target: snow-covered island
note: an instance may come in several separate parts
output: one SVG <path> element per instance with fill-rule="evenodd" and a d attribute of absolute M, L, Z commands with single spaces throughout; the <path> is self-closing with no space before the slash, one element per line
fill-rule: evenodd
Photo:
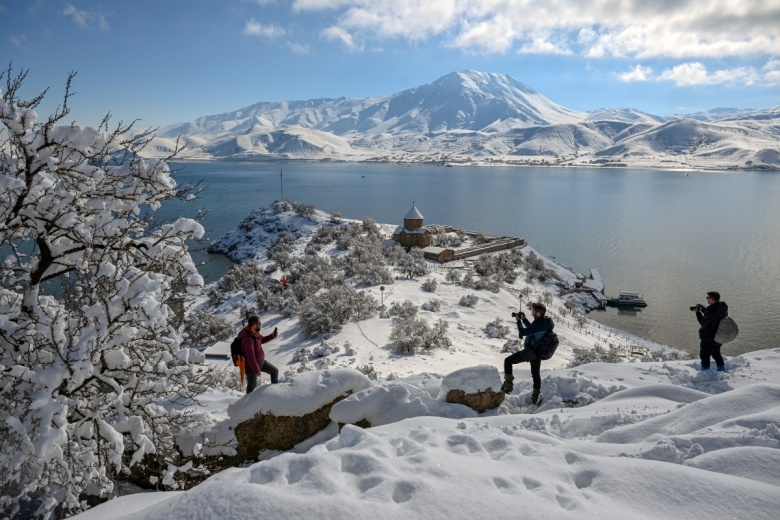
<path fill-rule="evenodd" d="M 200 415 L 205 441 L 187 433 L 179 437 L 180 449 L 196 456 L 234 455 L 238 425 L 258 413 L 301 417 L 340 395 L 320 432 L 288 449 L 263 449 L 257 460 L 217 474 L 186 491 L 163 491 L 119 496 L 80 515 L 79 519 L 278 518 L 418 518 L 771 519 L 780 506 L 780 348 L 727 358 L 725 373 L 699 371 L 699 361 L 663 345 L 597 324 L 585 315 L 590 295 L 571 292 L 578 275 L 526 246 L 444 263 L 424 259 L 420 250 L 406 251 L 390 240 L 398 224 L 352 221 L 318 211 L 310 205 L 279 201 L 253 212 L 237 229 L 211 245 L 240 262 L 224 277 L 188 300 L 183 357 L 213 371 L 213 386 L 180 407 Z M 519 347 L 512 313 L 536 300 L 546 302 L 562 343 L 553 359 L 542 363 L 542 406 L 529 404 L 530 376 L 527 366 L 516 365 L 515 389 L 496 408 L 481 413 L 443 398 L 452 387 L 471 392 L 497 387 L 504 357 Z M 220 357 L 248 313 L 261 315 L 263 334 L 277 327 L 280 335 L 265 346 L 267 359 L 280 368 L 281 385 L 270 385 L 266 374 L 253 394 L 244 395 L 231 361 Z M 462 248 L 487 239 L 454 232 L 435 237 L 440 246 Z"/>

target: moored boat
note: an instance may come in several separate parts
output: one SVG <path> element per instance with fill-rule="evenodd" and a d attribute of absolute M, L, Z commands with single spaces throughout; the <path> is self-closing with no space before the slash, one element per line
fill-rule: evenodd
<path fill-rule="evenodd" d="M 641 293 L 633 291 L 621 291 L 617 298 L 611 298 L 607 300 L 607 305 L 619 307 L 646 307 L 647 305 Z"/>

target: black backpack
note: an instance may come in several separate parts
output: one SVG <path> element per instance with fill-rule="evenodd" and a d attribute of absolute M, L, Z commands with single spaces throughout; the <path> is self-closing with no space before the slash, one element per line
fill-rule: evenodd
<path fill-rule="evenodd" d="M 558 336 L 551 330 L 547 330 L 543 336 L 534 344 L 534 348 L 538 356 L 541 360 L 549 360 L 554 354 L 559 344 Z"/>
<path fill-rule="evenodd" d="M 231 343 L 230 347 L 231 355 L 234 366 L 239 366 L 239 357 L 244 357 L 242 346 L 242 342 L 240 338 L 236 337 Z"/>

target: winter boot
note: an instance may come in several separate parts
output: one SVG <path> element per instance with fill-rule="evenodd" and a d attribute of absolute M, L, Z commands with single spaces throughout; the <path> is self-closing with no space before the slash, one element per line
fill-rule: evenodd
<path fill-rule="evenodd" d="M 726 372 L 726 368 L 724 364 L 723 366 L 717 366 L 716 368 L 718 372 Z"/>
<path fill-rule="evenodd" d="M 531 399 L 532 404 L 537 405 L 540 403 L 540 388 L 533 388 Z"/>
<path fill-rule="evenodd" d="M 504 393 L 508 394 L 512 392 L 513 390 L 513 383 L 514 379 L 513 375 L 505 375 L 504 381 L 501 389 Z"/>
<path fill-rule="evenodd" d="M 710 370 L 709 367 L 704 367 L 704 365 L 702 364 L 700 364 L 700 370 L 703 371 L 708 371 Z"/>

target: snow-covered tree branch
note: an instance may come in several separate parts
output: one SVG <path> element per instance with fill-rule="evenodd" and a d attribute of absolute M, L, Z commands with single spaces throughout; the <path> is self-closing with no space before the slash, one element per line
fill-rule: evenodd
<path fill-rule="evenodd" d="M 177 186 L 165 161 L 146 161 L 135 155 L 150 139 L 151 131 L 133 132 L 132 124 L 110 128 L 108 115 L 97 129 L 65 123 L 74 72 L 68 77 L 63 103 L 53 115 L 41 121 L 35 111 L 45 93 L 24 101 L 19 97 L 26 73 L 15 74 L 10 67 L 0 77 L 4 84 L 0 108 L 0 374 L 0 503 L 4 514 L 46 516 L 79 511 L 87 495 L 102 496 L 112 492 L 113 480 L 152 453 L 162 463 L 174 449 L 172 433 L 183 419 L 163 409 L 161 402 L 185 393 L 193 373 L 179 358 L 180 337 L 170 320 L 174 315 L 168 304 L 180 290 L 198 290 L 202 283 L 184 240 L 203 236 L 204 229 L 196 221 L 184 218 L 152 228 L 154 211 L 169 198 L 191 199 L 192 191 Z"/>

